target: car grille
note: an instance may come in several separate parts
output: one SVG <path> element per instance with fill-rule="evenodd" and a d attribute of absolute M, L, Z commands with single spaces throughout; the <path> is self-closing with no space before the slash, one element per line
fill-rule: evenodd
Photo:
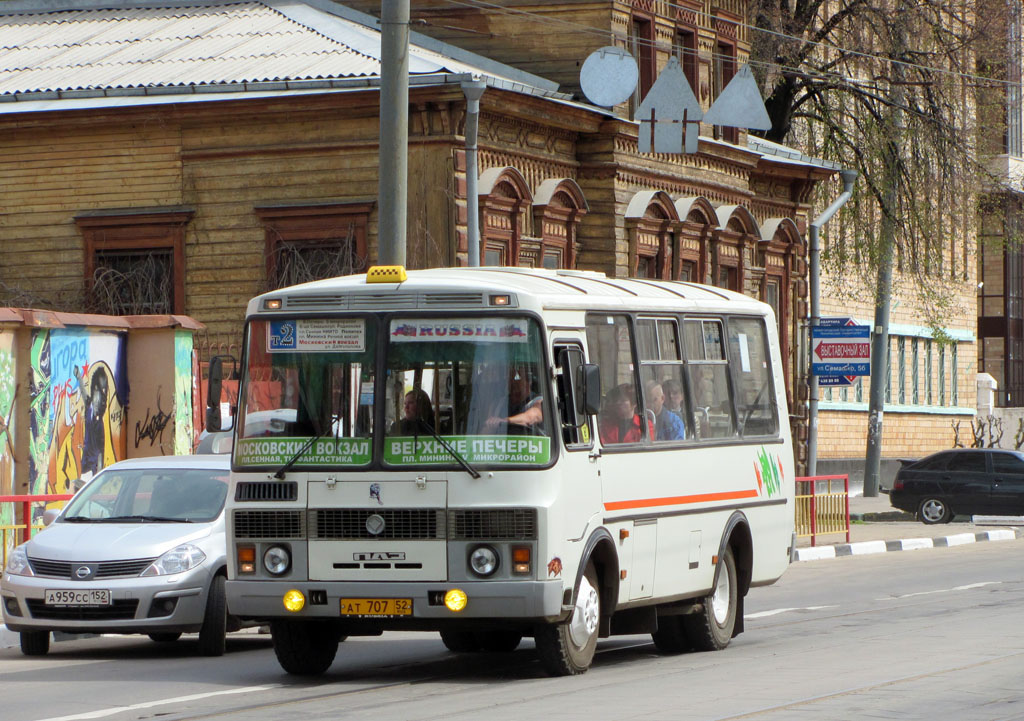
<path fill-rule="evenodd" d="M 275 539 L 292 538 L 297 539 L 305 537 L 304 513 L 300 510 L 270 511 L 236 510 L 233 515 L 234 537 L 238 539 Z"/>
<path fill-rule="evenodd" d="M 537 525 L 537 509 L 488 509 L 486 510 L 455 510 L 448 513 L 448 540 L 536 540 L 538 536 Z"/>
<path fill-rule="evenodd" d="M 139 599 L 121 600 L 114 600 L 110 606 L 82 607 L 59 607 L 47 606 L 42 599 L 27 599 L 27 604 L 32 618 L 39 619 L 69 621 L 103 621 L 126 620 L 134 619 Z"/>
<path fill-rule="evenodd" d="M 310 524 L 313 529 L 314 538 L 327 539 L 444 539 L 446 535 L 445 523 L 446 517 L 444 511 L 439 509 L 315 509 L 310 511 Z M 384 527 L 381 533 L 376 535 L 370 533 L 366 527 L 366 520 L 373 515 L 379 515 L 384 521 Z"/>
<path fill-rule="evenodd" d="M 275 482 L 239 482 L 236 487 L 235 500 L 240 502 L 279 501 L 293 501 L 297 499 L 297 483 L 293 481 L 279 481 Z"/>
<path fill-rule="evenodd" d="M 94 575 L 91 579 L 128 577 L 137 576 L 153 562 L 155 558 L 121 560 L 96 563 L 92 562 L 68 562 L 34 558 L 28 559 L 36 576 L 66 579 L 71 579 L 74 568 L 85 563 L 96 567 Z"/>

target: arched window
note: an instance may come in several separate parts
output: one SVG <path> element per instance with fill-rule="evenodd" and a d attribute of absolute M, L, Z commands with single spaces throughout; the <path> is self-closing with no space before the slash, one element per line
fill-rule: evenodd
<path fill-rule="evenodd" d="M 760 238 L 756 221 L 747 209 L 738 205 L 722 205 L 715 208 L 720 228 L 713 234 L 712 253 L 712 270 L 711 279 L 713 285 L 742 293 L 745 287 L 745 272 L 749 263 L 748 256 Z"/>
<path fill-rule="evenodd" d="M 677 280 L 706 283 L 708 268 L 707 252 L 709 239 L 713 230 L 717 228 L 718 219 L 713 206 L 706 198 L 698 196 L 681 198 L 675 201 L 676 212 L 681 221 L 679 230 L 676 236 L 675 265 L 672 277 Z"/>
<path fill-rule="evenodd" d="M 761 290 L 760 299 L 772 306 L 777 320 L 780 345 L 783 350 L 784 375 L 789 383 L 793 381 L 788 371 L 796 359 L 790 356 L 797 351 L 790 347 L 789 339 L 796 330 L 791 327 L 794 319 L 803 318 L 805 310 L 792 307 L 797 301 L 795 294 L 804 297 L 804 293 L 797 294 L 791 293 L 790 288 L 794 260 L 801 257 L 803 244 L 798 228 L 791 218 L 769 218 L 761 225 L 761 237 L 758 246 L 759 263 L 765 269 Z M 791 404 L 795 396 L 791 386 L 787 389 Z"/>
<path fill-rule="evenodd" d="M 672 200 L 665 192 L 648 190 L 636 193 L 628 204 L 625 216 L 630 245 L 629 276 L 641 278 L 670 279 L 672 270 L 672 250 L 674 246 L 674 236 L 678 223 L 678 216 Z"/>
<path fill-rule="evenodd" d="M 581 219 L 589 209 L 582 191 L 574 180 L 567 178 L 547 179 L 541 183 L 533 200 L 534 228 L 541 241 L 536 265 L 547 268 L 575 268 L 577 251 L 577 231 Z"/>
<path fill-rule="evenodd" d="M 527 233 L 524 227 L 525 209 L 532 203 L 532 196 L 525 178 L 516 168 L 507 166 L 487 169 L 481 174 L 479 182 L 480 223 L 481 233 L 481 265 L 520 265 L 520 241 Z"/>

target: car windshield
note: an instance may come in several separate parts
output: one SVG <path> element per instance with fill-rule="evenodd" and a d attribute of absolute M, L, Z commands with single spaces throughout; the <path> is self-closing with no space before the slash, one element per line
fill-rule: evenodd
<path fill-rule="evenodd" d="M 390 321 L 386 354 L 384 462 L 393 465 L 453 464 L 452 449 L 470 464 L 546 464 L 550 457 L 551 420 L 546 409 L 547 386 L 538 325 L 530 319 L 505 316 L 456 318 L 396 318 Z M 434 435 L 441 436 L 452 448 L 445 448 Z"/>
<path fill-rule="evenodd" d="M 168 468 L 124 469 L 110 468 L 102 472 L 84 487 L 69 503 L 59 520 L 66 522 L 166 521 L 199 522 L 212 521 L 219 515 L 223 507 L 228 487 L 228 470 L 189 468 Z"/>
<path fill-rule="evenodd" d="M 371 318 L 329 318 L 253 320 L 248 327 L 247 365 L 239 411 L 235 461 L 238 465 L 281 466 L 295 458 L 294 466 L 341 465 L 361 466 L 370 462 L 374 418 L 373 407 L 376 324 Z"/>

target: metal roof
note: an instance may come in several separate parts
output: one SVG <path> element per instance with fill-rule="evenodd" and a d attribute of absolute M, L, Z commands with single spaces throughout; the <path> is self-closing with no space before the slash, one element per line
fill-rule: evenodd
<path fill-rule="evenodd" d="M 323 0 L 268 0 L 159 6 L 136 3 L 113 8 L 96 0 L 18 0 L 0 4 L 0 100 L 50 100 L 94 94 L 114 95 L 163 90 L 201 89 L 206 93 L 269 83 L 290 84 L 279 89 L 293 89 L 298 82 L 328 81 L 326 87 L 338 87 L 337 80 L 365 80 L 364 88 L 380 77 L 380 34 L 375 19 Z M 410 76 L 481 75 L 500 86 L 561 97 L 553 83 L 440 43 L 410 44 Z"/>

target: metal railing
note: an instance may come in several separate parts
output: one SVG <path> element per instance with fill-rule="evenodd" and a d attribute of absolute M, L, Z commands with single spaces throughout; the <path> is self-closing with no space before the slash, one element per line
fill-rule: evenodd
<path fill-rule="evenodd" d="M 9 525 L 0 525 L 0 530 L 3 534 L 0 538 L 0 570 L 6 566 L 7 555 L 8 549 L 30 539 L 33 531 L 43 530 L 44 526 L 40 525 L 32 525 L 32 504 L 42 502 L 65 501 L 72 499 L 73 494 L 37 494 L 33 495 L 0 495 L 0 503 L 14 503 L 15 512 L 14 517 L 18 518 L 17 510 L 20 505 L 21 510 L 20 517 L 22 522 Z M 13 538 L 13 543 L 9 543 L 9 533 Z"/>
<path fill-rule="evenodd" d="M 850 542 L 849 481 L 848 475 L 823 475 L 825 476 L 796 477 L 795 514 L 795 527 L 797 538 L 811 538 L 811 546 L 816 546 L 817 536 L 845 533 L 846 541 Z"/>

